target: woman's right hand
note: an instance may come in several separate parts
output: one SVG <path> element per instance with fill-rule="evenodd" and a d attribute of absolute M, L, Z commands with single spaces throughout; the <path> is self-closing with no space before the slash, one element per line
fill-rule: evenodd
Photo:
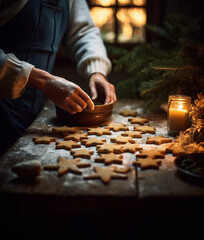
<path fill-rule="evenodd" d="M 89 109 L 94 110 L 94 104 L 91 99 L 86 92 L 83 91 L 78 85 L 63 78 L 52 75 L 42 70 L 35 68 L 33 68 L 29 77 L 28 84 L 28 86 L 37 88 L 41 90 L 58 106 L 70 113 L 73 114 L 80 112 L 84 109 L 88 107 Z"/>

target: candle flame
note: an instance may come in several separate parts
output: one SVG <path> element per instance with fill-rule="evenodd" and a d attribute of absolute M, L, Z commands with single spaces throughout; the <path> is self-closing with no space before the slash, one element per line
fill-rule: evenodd
<path fill-rule="evenodd" d="M 183 109 L 183 104 L 180 103 L 178 106 L 178 109 L 181 110 Z"/>

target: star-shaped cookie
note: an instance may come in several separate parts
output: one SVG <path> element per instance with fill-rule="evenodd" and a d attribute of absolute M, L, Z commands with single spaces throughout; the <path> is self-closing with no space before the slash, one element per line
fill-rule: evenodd
<path fill-rule="evenodd" d="M 155 127 L 147 126 L 134 126 L 134 130 L 137 131 L 141 131 L 143 133 L 147 133 L 154 134 L 156 130 L 156 128 Z"/>
<path fill-rule="evenodd" d="M 102 167 L 96 166 L 95 165 L 94 170 L 96 173 L 91 174 L 87 176 L 84 176 L 84 179 L 88 179 L 86 180 L 93 179 L 101 179 L 101 180 L 104 184 L 108 184 L 109 183 L 111 179 L 127 179 L 127 175 L 123 174 L 120 174 L 113 171 L 115 171 L 115 167 L 111 166 L 107 167 Z"/>
<path fill-rule="evenodd" d="M 139 152 L 141 153 L 136 154 L 136 157 L 143 158 L 151 157 L 152 158 L 163 158 L 165 157 L 165 153 L 163 152 L 161 152 L 157 150 L 152 149 L 150 150 L 144 150 L 144 149 Z"/>
<path fill-rule="evenodd" d="M 144 123 L 148 123 L 150 121 L 148 119 L 140 117 L 136 117 L 134 118 L 129 118 L 128 121 L 132 124 L 137 124 L 144 125 Z"/>
<path fill-rule="evenodd" d="M 172 139 L 161 136 L 156 136 L 152 137 L 147 137 L 146 144 L 154 144 L 159 145 L 164 143 L 168 143 L 172 142 Z"/>
<path fill-rule="evenodd" d="M 142 138 L 142 133 L 139 131 L 128 131 L 120 134 L 122 135 L 120 136 L 128 136 L 134 138 Z"/>
<path fill-rule="evenodd" d="M 104 143 L 105 141 L 106 143 L 106 139 L 91 138 L 87 139 L 83 139 L 82 138 L 81 143 L 87 147 L 100 145 Z"/>
<path fill-rule="evenodd" d="M 112 153 L 110 152 L 117 153 L 121 153 L 123 152 L 122 147 L 121 145 L 110 143 L 103 143 L 102 145 L 98 145 L 96 148 L 98 153 Z"/>
<path fill-rule="evenodd" d="M 62 127 L 54 127 L 52 128 L 52 132 L 63 135 L 64 136 L 65 136 L 69 133 L 74 133 L 78 131 L 78 128 L 76 127 L 60 126 Z"/>
<path fill-rule="evenodd" d="M 60 149 L 71 150 L 72 148 L 76 148 L 81 147 L 81 144 L 76 142 L 77 141 L 69 140 L 67 141 L 60 141 L 56 142 L 56 149 Z"/>
<path fill-rule="evenodd" d="M 135 144 L 127 143 L 122 146 L 123 152 L 126 152 L 135 153 L 135 152 L 143 149 L 139 144 Z"/>
<path fill-rule="evenodd" d="M 80 141 L 82 139 L 87 139 L 88 137 L 87 133 L 82 132 L 79 132 L 75 133 L 69 134 L 63 138 L 65 139 L 63 140 L 69 140 Z"/>
<path fill-rule="evenodd" d="M 115 123 L 112 123 L 108 124 L 105 128 L 105 129 L 109 129 L 115 131 L 113 132 L 124 131 L 128 131 L 129 129 L 125 124 Z"/>
<path fill-rule="evenodd" d="M 128 142 L 133 143 L 135 143 L 135 140 L 130 137 L 118 136 L 115 138 L 110 138 L 110 141 L 118 144 L 124 144 Z"/>
<path fill-rule="evenodd" d="M 101 127 L 97 127 L 95 128 L 90 128 L 87 133 L 89 134 L 87 135 L 95 135 L 99 136 L 106 135 L 111 135 L 111 131 L 108 129 L 106 129 Z"/>
<path fill-rule="evenodd" d="M 39 137 L 33 137 L 33 140 L 35 144 L 50 144 L 51 142 L 55 142 L 56 140 L 56 138 L 54 137 L 45 136 L 41 136 Z"/>
<path fill-rule="evenodd" d="M 137 161 L 136 161 L 132 163 L 133 165 L 134 166 L 139 167 L 143 170 L 150 169 L 159 169 L 159 167 L 161 164 L 161 160 L 157 160 L 150 157 L 146 157 L 148 158 L 137 158 Z"/>
<path fill-rule="evenodd" d="M 94 152 L 90 150 L 88 150 L 84 148 L 83 149 L 81 148 L 82 149 L 72 150 L 70 152 L 75 158 L 79 158 L 78 157 L 90 159 Z"/>
<path fill-rule="evenodd" d="M 82 174 L 82 171 L 78 168 L 82 168 L 91 166 L 91 164 L 89 163 L 83 162 L 79 162 L 82 160 L 75 158 L 77 159 L 68 159 L 60 156 L 58 159 L 58 163 L 54 164 L 45 165 L 43 168 L 45 170 L 58 170 L 58 176 L 61 176 L 68 172 L 70 172 L 78 174 Z"/>
<path fill-rule="evenodd" d="M 133 110 L 122 110 L 118 113 L 123 116 L 129 116 L 136 117 L 137 115 L 137 111 Z"/>
<path fill-rule="evenodd" d="M 122 158 L 123 160 L 123 155 L 117 155 L 113 153 L 109 153 L 107 154 L 101 154 L 100 157 L 96 158 L 95 157 L 95 162 L 102 163 L 106 164 L 104 165 L 109 165 L 114 163 L 117 164 L 121 164 L 123 163 Z"/>

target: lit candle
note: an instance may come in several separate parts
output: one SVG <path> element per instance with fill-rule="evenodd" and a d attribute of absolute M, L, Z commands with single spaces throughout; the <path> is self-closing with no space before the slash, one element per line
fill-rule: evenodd
<path fill-rule="evenodd" d="M 181 131 L 182 131 L 188 128 L 189 124 L 189 114 L 188 114 L 191 104 L 191 98 L 187 96 L 181 95 L 171 95 L 170 97 L 169 95 L 168 108 L 168 134 L 171 135 L 176 135 Z"/>

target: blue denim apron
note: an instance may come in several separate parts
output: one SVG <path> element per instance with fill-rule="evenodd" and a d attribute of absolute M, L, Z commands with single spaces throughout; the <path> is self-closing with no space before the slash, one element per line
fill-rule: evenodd
<path fill-rule="evenodd" d="M 53 67 L 58 48 L 68 26 L 68 6 L 68 0 L 30 0 L 15 17 L 1 27 L 0 28 L 0 48 L 4 50 L 5 53 L 12 53 L 19 59 L 33 64 L 36 67 L 51 72 Z M 14 100 L 0 99 L 0 155 L 12 145 L 22 134 L 25 130 L 32 122 L 41 109 L 43 102 L 43 95 L 41 91 L 31 88 L 27 88 L 20 98 Z"/>

